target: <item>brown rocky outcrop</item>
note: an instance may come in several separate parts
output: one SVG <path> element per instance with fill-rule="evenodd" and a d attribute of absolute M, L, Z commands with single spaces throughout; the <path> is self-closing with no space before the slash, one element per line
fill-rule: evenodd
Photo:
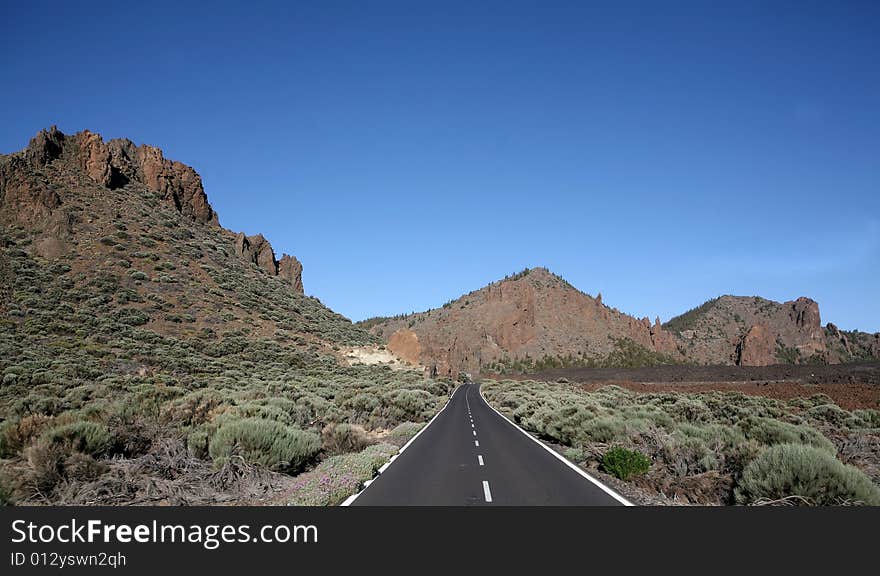
<path fill-rule="evenodd" d="M 253 263 L 270 275 L 274 276 L 278 274 L 278 268 L 274 253 L 270 243 L 260 234 L 251 236 L 247 236 L 243 233 L 237 233 L 235 240 L 235 248 L 238 255 L 245 260 Z"/>
<path fill-rule="evenodd" d="M 137 163 L 142 180 L 146 186 L 162 195 L 164 199 L 173 203 L 180 212 L 198 222 L 217 224 L 217 216 L 208 202 L 200 177 L 193 169 L 179 162 L 165 159 L 160 149 L 146 145 L 140 145 L 135 151 L 134 157 Z"/>
<path fill-rule="evenodd" d="M 32 140 L 22 156 L 31 165 L 37 167 L 45 166 L 67 154 L 68 161 L 79 167 L 88 178 L 99 185 L 113 189 L 134 181 L 141 183 L 172 205 L 182 214 L 197 222 L 218 225 L 218 218 L 208 201 L 199 175 L 190 167 L 178 162 L 165 159 L 161 150 L 147 145 L 135 146 L 130 140 L 116 139 L 105 143 L 100 135 L 85 130 L 69 138 L 54 126 L 47 130 L 41 130 Z"/>
<path fill-rule="evenodd" d="M 412 364 L 420 364 L 421 348 L 418 335 L 410 329 L 403 328 L 396 331 L 388 338 L 387 345 L 388 349 L 400 358 Z"/>
<path fill-rule="evenodd" d="M 818 303 L 808 298 L 802 297 L 782 303 L 758 297 L 745 297 L 725 295 L 709 301 L 680 317 L 670 320 L 665 326 L 678 338 L 681 350 L 690 361 L 702 364 L 726 364 L 761 365 L 784 362 L 837 361 L 828 354 L 825 330 L 821 327 Z"/>
<path fill-rule="evenodd" d="M 821 323 L 818 303 L 811 299 L 804 297 L 800 297 L 793 301 L 784 303 L 790 308 L 790 317 L 798 327 L 812 332 L 821 329 Z"/>
<path fill-rule="evenodd" d="M 75 135 L 76 142 L 79 148 L 78 160 L 81 167 L 92 180 L 103 186 L 111 187 L 112 180 L 111 176 L 113 171 L 111 163 L 111 156 L 109 148 L 103 141 L 100 135 L 85 130 Z"/>
<path fill-rule="evenodd" d="M 302 294 L 304 290 L 302 279 L 302 273 L 303 267 L 299 260 L 294 256 L 286 254 L 282 254 L 282 258 L 278 262 L 278 276 L 293 286 L 294 290 Z"/>
<path fill-rule="evenodd" d="M 40 228 L 50 219 L 55 210 L 61 206 L 62 202 L 60 197 L 43 176 L 32 171 L 27 163 L 20 158 L 12 157 L 6 157 L 0 163 L 0 211 L 3 215 L 5 220 L 18 223 L 27 227 Z"/>
<path fill-rule="evenodd" d="M 130 184 L 151 191 L 185 217 L 196 223 L 219 227 L 217 215 L 209 203 L 199 175 L 194 169 L 179 162 L 166 159 L 160 149 L 147 145 L 136 145 L 128 139 L 112 139 L 105 142 L 99 134 L 84 129 L 70 138 L 53 126 L 36 134 L 22 152 L 0 156 L 0 222 L 19 225 L 34 232 L 33 247 L 36 254 L 52 258 L 64 253 L 74 228 L 75 214 L 82 213 L 82 205 L 65 210 L 63 195 L 88 191 L 95 198 L 104 198 L 100 188 L 115 190 Z M 282 278 L 298 292 L 303 293 L 301 262 L 293 256 L 283 255 L 280 261 L 276 259 L 272 247 L 262 235 L 248 236 L 240 234 L 235 237 L 235 247 L 239 256 L 257 265 L 268 274 Z"/>
<path fill-rule="evenodd" d="M 776 358 L 776 340 L 771 331 L 764 323 L 759 323 L 750 327 L 747 332 L 743 335 L 737 347 L 736 354 L 736 365 L 757 366 L 771 365 L 778 362 Z"/>
<path fill-rule="evenodd" d="M 34 231 L 33 247 L 35 254 L 48 258 L 55 258 L 64 253 L 71 230 L 73 215 L 63 210 L 61 198 L 49 181 L 42 169 L 61 155 L 66 137 L 54 126 L 48 130 L 43 130 L 31 139 L 29 146 L 21 154 L 0 157 L 0 221 L 19 225 Z"/>
<path fill-rule="evenodd" d="M 275 259 L 274 251 L 270 243 L 260 234 L 248 236 L 241 232 L 235 236 L 234 244 L 237 255 L 243 259 L 254 264 L 271 276 L 277 276 L 291 285 L 298 293 L 303 293 L 302 274 L 302 265 L 295 257 L 283 254 L 280 261 Z"/>
<path fill-rule="evenodd" d="M 54 125 L 47 130 L 42 130 L 30 140 L 29 144 L 24 153 L 26 159 L 34 166 L 43 166 L 56 159 L 61 155 L 66 138 L 64 134 Z"/>

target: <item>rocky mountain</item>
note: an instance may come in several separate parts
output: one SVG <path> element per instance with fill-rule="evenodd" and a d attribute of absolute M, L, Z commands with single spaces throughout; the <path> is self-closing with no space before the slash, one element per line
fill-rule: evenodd
<path fill-rule="evenodd" d="M 81 231 L 92 228 L 93 220 L 84 222 L 76 217 L 84 210 L 83 201 L 87 201 L 92 208 L 100 206 L 94 199 L 119 202 L 125 198 L 112 196 L 105 191 L 116 191 L 120 194 L 139 189 L 189 221 L 215 229 L 228 236 L 227 231 L 219 227 L 218 218 L 208 201 L 199 175 L 190 167 L 179 162 L 166 159 L 160 149 L 147 145 L 137 146 L 128 139 L 114 139 L 105 143 L 100 135 L 85 130 L 69 137 L 54 126 L 38 133 L 23 152 L 1 157 L 0 170 L 0 223 L 20 226 L 35 233 L 33 249 L 35 255 L 50 258 L 58 257 L 66 253 L 75 228 Z M 235 237 L 235 251 L 238 256 L 257 265 L 269 275 L 281 277 L 302 294 L 301 265 L 295 257 L 284 255 L 278 261 L 270 244 L 262 235 L 247 237 L 242 232 Z M 122 210 L 118 210 L 118 218 L 123 218 Z"/>
<path fill-rule="evenodd" d="M 601 295 L 591 296 L 576 289 L 563 279 L 544 268 L 529 269 L 465 295 L 437 309 L 415 314 L 386 319 L 374 319 L 365 323 L 372 333 L 386 340 L 389 349 L 409 361 L 422 364 L 441 374 L 455 374 L 459 371 L 476 372 L 552 366 L 566 364 L 581 365 L 592 362 L 630 362 L 651 364 L 684 360 L 678 348 L 676 339 L 656 319 L 652 323 L 648 318 L 638 319 L 603 304 Z"/>
<path fill-rule="evenodd" d="M 695 363 L 708 364 L 768 365 L 780 363 L 839 363 L 880 357 L 880 335 L 855 332 L 842 332 L 832 324 L 822 327 L 818 302 L 804 297 L 781 303 L 758 297 L 741 297 L 726 295 L 709 301 L 667 322 L 664 327 L 678 337 L 683 354 Z"/>
<path fill-rule="evenodd" d="M 439 308 L 420 313 L 365 321 L 362 325 L 386 341 L 390 350 L 414 363 L 421 363 L 437 373 L 527 371 L 566 366 L 639 366 L 668 363 L 766 365 L 780 363 L 835 363 L 880 357 L 880 335 L 843 332 L 832 325 L 822 328 L 818 303 L 805 297 L 781 304 L 757 297 L 721 296 L 665 323 L 635 318 L 603 304 L 600 294 L 592 298 L 544 268 L 529 269 L 466 295 Z"/>
<path fill-rule="evenodd" d="M 23 151 L 0 156 L 0 502 L 90 504 L 253 502 L 291 485 L 287 480 L 333 455 L 363 448 L 372 428 L 390 429 L 403 422 L 424 420 L 447 398 L 446 385 L 410 371 L 355 364 L 347 358 L 353 349 L 368 357 L 380 340 L 303 293 L 301 263 L 291 255 L 278 258 L 266 238 L 222 229 L 195 170 L 165 157 L 160 149 L 123 140 L 106 141 L 89 131 L 67 136 L 54 127 L 37 134 Z M 333 504 L 338 488 L 302 482 L 291 500 Z M 366 465 L 355 457 L 349 482 L 372 471 L 368 453 Z"/>

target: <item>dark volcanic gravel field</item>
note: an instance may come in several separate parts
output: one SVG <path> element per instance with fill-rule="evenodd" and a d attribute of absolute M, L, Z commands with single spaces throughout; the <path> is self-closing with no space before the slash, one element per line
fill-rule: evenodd
<path fill-rule="evenodd" d="M 753 367 L 743 366 L 689 366 L 677 365 L 640 368 L 575 368 L 547 370 L 532 374 L 500 377 L 506 378 L 554 381 L 563 378 L 571 382 L 582 383 L 585 389 L 591 390 L 612 383 L 637 392 L 676 391 L 680 392 L 733 391 L 781 399 L 818 394 L 825 394 L 842 407 L 848 409 L 867 408 L 880 409 L 880 362 L 834 365 L 780 365 Z"/>

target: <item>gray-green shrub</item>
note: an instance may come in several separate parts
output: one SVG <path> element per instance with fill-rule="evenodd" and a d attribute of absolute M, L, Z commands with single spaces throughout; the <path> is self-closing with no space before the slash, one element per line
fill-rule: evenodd
<path fill-rule="evenodd" d="M 798 444 L 780 444 L 767 449 L 745 467 L 743 474 L 735 490 L 736 499 L 741 503 L 752 503 L 764 499 L 775 500 L 791 496 L 799 496 L 816 505 L 833 505 L 848 502 L 856 502 L 871 505 L 880 505 L 880 490 L 863 472 L 838 460 L 830 453 L 817 447 Z"/>
<path fill-rule="evenodd" d="M 836 454 L 836 449 L 829 439 L 813 428 L 806 425 L 796 425 L 770 418 L 747 418 L 742 424 L 747 437 L 755 439 L 765 445 L 784 444 L 804 444 L 811 445 L 824 450 L 832 454 Z"/>
<path fill-rule="evenodd" d="M 222 425 L 209 441 L 209 454 L 216 464 L 220 464 L 232 455 L 240 455 L 246 462 L 263 465 L 273 470 L 279 471 L 296 472 L 317 455 L 321 447 L 321 441 L 317 434 L 288 426 L 275 421 L 252 418 L 246 418 L 239 420 L 232 420 Z"/>

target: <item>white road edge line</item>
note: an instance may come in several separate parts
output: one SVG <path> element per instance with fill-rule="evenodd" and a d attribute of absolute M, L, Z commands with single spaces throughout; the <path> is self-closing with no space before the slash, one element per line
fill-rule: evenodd
<path fill-rule="evenodd" d="M 492 497 L 488 481 L 482 481 L 483 488 L 485 501 L 488 503 L 492 503 Z"/>
<path fill-rule="evenodd" d="M 484 466 L 484 462 L 483 457 L 482 455 L 478 455 L 478 461 L 480 466 Z"/>
<path fill-rule="evenodd" d="M 588 474 L 578 466 L 574 464 L 536 438 L 513 422 L 503 414 L 493 407 L 485 398 L 480 387 L 480 397 L 486 405 L 505 420 L 512 426 L 563 463 L 575 472 L 594 484 L 616 500 L 625 506 L 634 506 L 634 504 L 616 492 Z"/>
<path fill-rule="evenodd" d="M 392 456 L 389 461 L 378 470 L 379 474 L 383 473 L 397 458 L 401 454 L 424 432 L 449 405 L 457 392 L 464 385 L 459 385 L 441 410 L 437 412 L 431 420 L 424 426 L 403 446 L 399 449 L 398 453 Z M 358 498 L 375 479 L 375 477 L 364 483 L 364 488 L 360 491 L 350 496 L 338 506 L 344 507 L 348 507 Z"/>

